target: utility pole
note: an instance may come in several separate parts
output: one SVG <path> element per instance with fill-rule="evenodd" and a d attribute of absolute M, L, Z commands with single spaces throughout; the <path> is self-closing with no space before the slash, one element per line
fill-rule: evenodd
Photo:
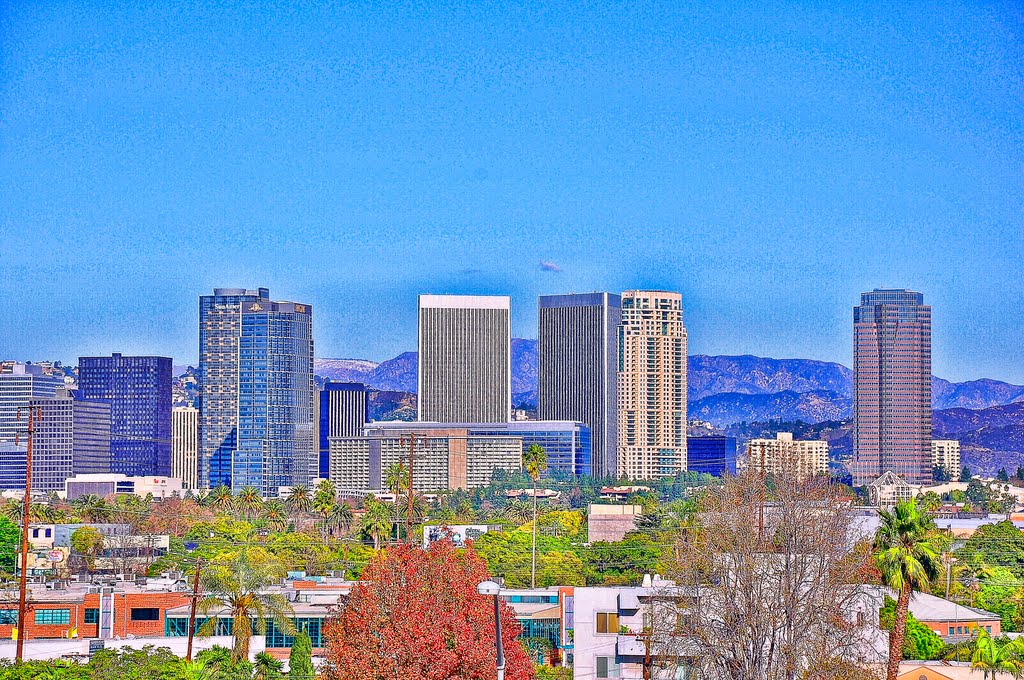
<path fill-rule="evenodd" d="M 758 521 L 759 525 L 759 543 L 763 548 L 764 542 L 764 516 L 766 489 L 765 466 L 765 448 L 763 442 L 760 446 L 760 484 L 759 507 Z"/>
<path fill-rule="evenodd" d="M 199 596 L 201 564 L 201 557 L 197 558 L 194 577 L 193 590 L 188 627 L 187 662 L 192 660 L 193 643 L 195 628 L 195 621 Z"/>
<path fill-rule="evenodd" d="M 25 622 L 27 610 L 27 577 L 31 494 L 33 455 L 33 439 L 35 424 L 43 416 L 40 408 L 33 410 L 30 406 L 27 410 L 26 482 L 23 505 L 21 557 L 20 592 L 17 629 L 16 660 L 19 663 L 23 661 L 24 643 L 27 633 Z M 17 420 L 21 421 L 22 409 L 18 408 Z"/>
<path fill-rule="evenodd" d="M 644 632 L 636 635 L 636 639 L 644 643 L 645 652 L 642 669 L 643 675 L 643 680 L 652 680 L 652 654 L 651 650 L 652 634 L 649 628 L 644 631 Z"/>
<path fill-rule="evenodd" d="M 412 533 L 411 533 L 414 502 L 413 493 L 413 471 L 415 447 L 418 436 L 414 433 L 410 433 L 407 437 L 403 436 L 400 440 L 401 444 L 408 443 L 409 447 L 408 476 L 408 500 L 406 524 L 406 534 L 407 542 L 412 545 Z M 426 446 L 426 436 L 421 437 L 424 446 Z M 396 497 L 396 508 L 398 499 Z"/>

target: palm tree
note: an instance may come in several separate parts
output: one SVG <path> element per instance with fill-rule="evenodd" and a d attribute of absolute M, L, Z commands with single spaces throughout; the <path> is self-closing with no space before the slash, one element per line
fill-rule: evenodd
<path fill-rule="evenodd" d="M 913 500 L 907 500 L 896 505 L 891 512 L 880 512 L 881 524 L 874 539 L 875 561 L 885 584 L 898 592 L 894 622 L 889 641 L 888 680 L 897 680 L 906 630 L 907 614 L 910 599 L 914 591 L 928 592 L 930 580 L 937 577 L 940 571 L 940 558 L 934 546 L 935 525 L 931 516 L 921 511 Z"/>
<path fill-rule="evenodd" d="M 502 512 L 502 516 L 519 525 L 525 524 L 531 520 L 532 516 L 532 508 L 530 502 L 517 499 L 508 502 Z"/>
<path fill-rule="evenodd" d="M 390 465 L 385 472 L 384 486 L 391 491 L 394 496 L 395 512 L 397 517 L 399 497 L 402 492 L 408 489 L 408 474 L 403 462 L 397 462 Z M 399 539 L 399 522 L 395 521 L 395 537 L 396 543 Z"/>
<path fill-rule="evenodd" d="M 309 489 L 306 485 L 296 485 L 291 488 L 285 501 L 286 506 L 292 511 L 302 513 L 308 513 L 312 507 L 312 501 Z"/>
<path fill-rule="evenodd" d="M 257 514 L 263 505 L 263 500 L 258 490 L 252 486 L 244 486 L 238 493 L 234 500 L 235 507 L 240 510 L 245 517 L 249 518 Z"/>
<path fill-rule="evenodd" d="M 263 511 L 262 515 L 270 527 L 276 531 L 283 531 L 287 525 L 288 516 L 284 504 L 279 500 L 275 500 L 268 501 L 263 507 Z"/>
<path fill-rule="evenodd" d="M 256 654 L 253 666 L 253 680 L 275 680 L 282 677 L 283 662 L 274 658 L 274 657 L 265 651 Z"/>
<path fill-rule="evenodd" d="M 352 525 L 354 518 L 351 506 L 345 502 L 338 502 L 333 505 L 329 514 L 324 518 L 324 522 L 328 531 L 332 536 L 335 530 L 347 531 Z"/>
<path fill-rule="evenodd" d="M 337 492 L 334 483 L 329 480 L 322 480 L 317 486 L 312 501 L 312 510 L 322 516 L 326 516 L 337 499 Z"/>
<path fill-rule="evenodd" d="M 212 490 L 206 497 L 207 504 L 212 508 L 219 511 L 227 511 L 234 505 L 234 499 L 231 490 L 228 486 L 221 484 Z"/>
<path fill-rule="evenodd" d="M 86 494 L 76 499 L 71 503 L 73 507 L 83 521 L 90 523 L 94 523 L 101 522 L 109 518 L 111 514 L 111 508 L 104 499 L 93 494 Z"/>
<path fill-rule="evenodd" d="M 537 526 L 537 483 L 540 477 L 547 468 L 547 459 L 545 449 L 537 444 L 532 444 L 523 454 L 523 466 L 533 482 L 533 516 L 532 539 L 531 582 L 531 588 L 536 588 L 536 548 Z"/>
<path fill-rule="evenodd" d="M 1024 640 L 1017 638 L 1003 644 L 992 638 L 986 629 L 981 629 L 978 637 L 975 642 L 975 650 L 971 658 L 971 667 L 982 671 L 984 680 L 990 679 L 995 680 L 998 674 L 1007 673 L 1014 677 L 1020 677 L 1024 671 Z"/>
<path fill-rule="evenodd" d="M 390 535 L 392 516 L 391 510 L 386 504 L 382 503 L 371 497 L 367 497 L 364 507 L 364 513 L 360 521 L 360 532 L 372 539 L 375 550 L 379 550 L 382 538 Z"/>
<path fill-rule="evenodd" d="M 183 680 L 211 680 L 215 675 L 215 668 L 208 664 L 205 659 L 198 658 L 191 661 L 182 661 L 181 666 L 181 676 Z"/>
<path fill-rule="evenodd" d="M 284 571 L 280 564 L 261 549 L 242 549 L 237 553 L 211 563 L 201 572 L 204 592 L 208 593 L 199 603 L 198 610 L 209 618 L 200 630 L 200 635 L 212 635 L 215 631 L 219 613 L 227 613 L 233 621 L 232 635 L 234 639 L 232 657 L 235 661 L 248 659 L 250 643 L 253 632 L 262 635 L 266 633 L 268 621 L 273 621 L 276 627 L 287 634 L 295 633 L 290 617 L 293 612 L 285 596 L 279 593 L 267 593 L 267 588 L 284 576 Z"/>
<path fill-rule="evenodd" d="M 325 540 L 329 531 L 329 524 L 328 519 L 337 504 L 336 486 L 328 480 L 322 480 L 317 486 L 312 501 L 312 510 L 320 516 L 320 525 L 323 531 L 323 535 Z"/>

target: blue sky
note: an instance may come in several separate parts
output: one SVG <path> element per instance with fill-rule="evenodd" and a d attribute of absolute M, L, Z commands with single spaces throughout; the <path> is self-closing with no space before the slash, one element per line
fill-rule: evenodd
<path fill-rule="evenodd" d="M 420 291 L 512 294 L 515 335 L 535 338 L 538 293 L 657 287 L 682 291 L 693 353 L 745 353 L 851 362 L 851 311 L 860 291 L 883 285 L 920 289 L 933 307 L 935 373 L 954 379 L 995 377 L 1024 383 L 1020 335 L 1024 198 L 1024 13 L 1016 3 L 763 3 L 761 9 L 719 2 L 528 5 L 465 3 L 157 2 L 146 3 L 8 2 L 0 4 L 0 355 L 27 360 L 115 352 L 168 354 L 180 363 L 197 358 L 197 297 L 217 286 L 269 286 L 274 297 L 312 303 L 318 356 L 384 358 L 415 347 L 415 298 Z"/>

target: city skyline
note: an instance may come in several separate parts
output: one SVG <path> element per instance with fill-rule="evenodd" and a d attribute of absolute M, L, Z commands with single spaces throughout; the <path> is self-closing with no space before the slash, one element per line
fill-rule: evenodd
<path fill-rule="evenodd" d="M 513 337 L 533 337 L 538 294 L 660 288 L 684 294 L 694 353 L 767 355 L 851 362 L 853 345 L 845 330 L 848 300 L 860 291 L 885 286 L 923 290 L 936 310 L 934 372 L 953 380 L 989 377 L 1024 383 L 1014 322 L 1024 287 L 1020 257 L 1024 105 L 1018 97 L 1020 12 L 1008 2 L 985 8 L 946 3 L 929 11 L 893 6 L 743 8 L 717 3 L 545 12 L 529 5 L 512 9 L 421 6 L 404 14 L 380 7 L 261 9 L 253 17 L 196 4 L 181 8 L 125 6 L 115 11 L 90 11 L 79 5 L 4 7 L 0 65 L 0 193 L 5 207 L 0 223 L 9 243 L 49 248 L 11 253 L 0 268 L 0 296 L 9 301 L 0 322 L 4 353 L 22 359 L 61 359 L 119 351 L 195 362 L 193 296 L 204 290 L 256 280 L 316 306 L 322 319 L 315 338 L 323 356 L 384 359 L 414 347 L 417 293 L 511 294 Z"/>

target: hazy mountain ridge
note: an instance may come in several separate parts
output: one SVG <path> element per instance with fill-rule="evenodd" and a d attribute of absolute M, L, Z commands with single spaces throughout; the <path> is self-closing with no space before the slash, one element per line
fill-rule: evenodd
<path fill-rule="evenodd" d="M 777 427 L 787 427 L 809 436 L 829 439 L 835 458 L 851 456 L 852 371 L 839 363 L 810 360 L 764 358 L 749 355 L 733 356 L 694 355 L 689 358 L 689 417 L 710 422 L 716 429 L 735 432 L 742 440 Z M 1016 467 L 1024 458 L 1024 387 L 986 378 L 956 384 L 937 377 L 933 378 L 933 424 L 935 437 L 961 440 L 964 464 L 974 471 L 993 474 L 1001 467 Z M 417 352 L 407 352 L 381 363 L 355 359 L 316 360 L 316 373 L 333 379 L 365 382 L 371 389 L 370 402 L 371 418 L 378 420 L 395 419 L 412 420 L 416 416 Z M 537 341 L 514 338 L 511 346 L 513 398 L 514 407 L 530 410 L 536 409 L 537 381 Z"/>
<path fill-rule="evenodd" d="M 725 356 L 693 355 L 688 358 L 688 385 L 689 399 L 694 402 L 710 396 L 726 393 L 749 394 L 773 394 L 785 392 L 805 393 L 810 392 L 829 392 L 848 397 L 852 394 L 852 371 L 838 363 L 798 359 L 773 359 L 749 355 Z"/>
<path fill-rule="evenodd" d="M 688 411 L 689 418 L 704 420 L 718 427 L 723 427 L 742 422 L 762 422 L 771 420 L 800 421 L 811 423 L 849 418 L 852 411 L 852 400 L 848 397 L 824 390 L 814 390 L 806 392 L 786 391 L 774 393 L 744 394 L 730 393 L 714 394 L 690 403 Z"/>
<path fill-rule="evenodd" d="M 840 363 L 799 359 L 776 359 L 749 355 L 727 356 L 694 355 L 689 358 L 688 389 L 691 406 L 698 404 L 712 412 L 717 423 L 739 422 L 753 415 L 768 415 L 767 409 L 772 400 L 747 398 L 751 396 L 791 393 L 817 395 L 804 399 L 801 405 L 794 404 L 791 397 L 780 397 L 775 401 L 783 407 L 797 409 L 791 413 L 815 421 L 848 416 L 848 403 L 852 396 L 852 371 Z M 416 392 L 417 352 L 407 352 L 381 363 L 355 359 L 316 359 L 315 373 L 332 379 L 365 382 L 370 388 L 391 391 Z M 937 409 L 960 408 L 982 409 L 1024 400 L 1024 387 L 988 378 L 957 383 L 933 377 L 933 407 Z M 529 406 L 530 395 L 537 390 L 537 340 L 514 338 L 511 347 L 512 371 L 512 391 L 523 405 Z M 833 404 L 828 403 L 828 394 L 835 395 Z M 718 397 L 713 402 L 704 402 L 711 397 Z"/>

